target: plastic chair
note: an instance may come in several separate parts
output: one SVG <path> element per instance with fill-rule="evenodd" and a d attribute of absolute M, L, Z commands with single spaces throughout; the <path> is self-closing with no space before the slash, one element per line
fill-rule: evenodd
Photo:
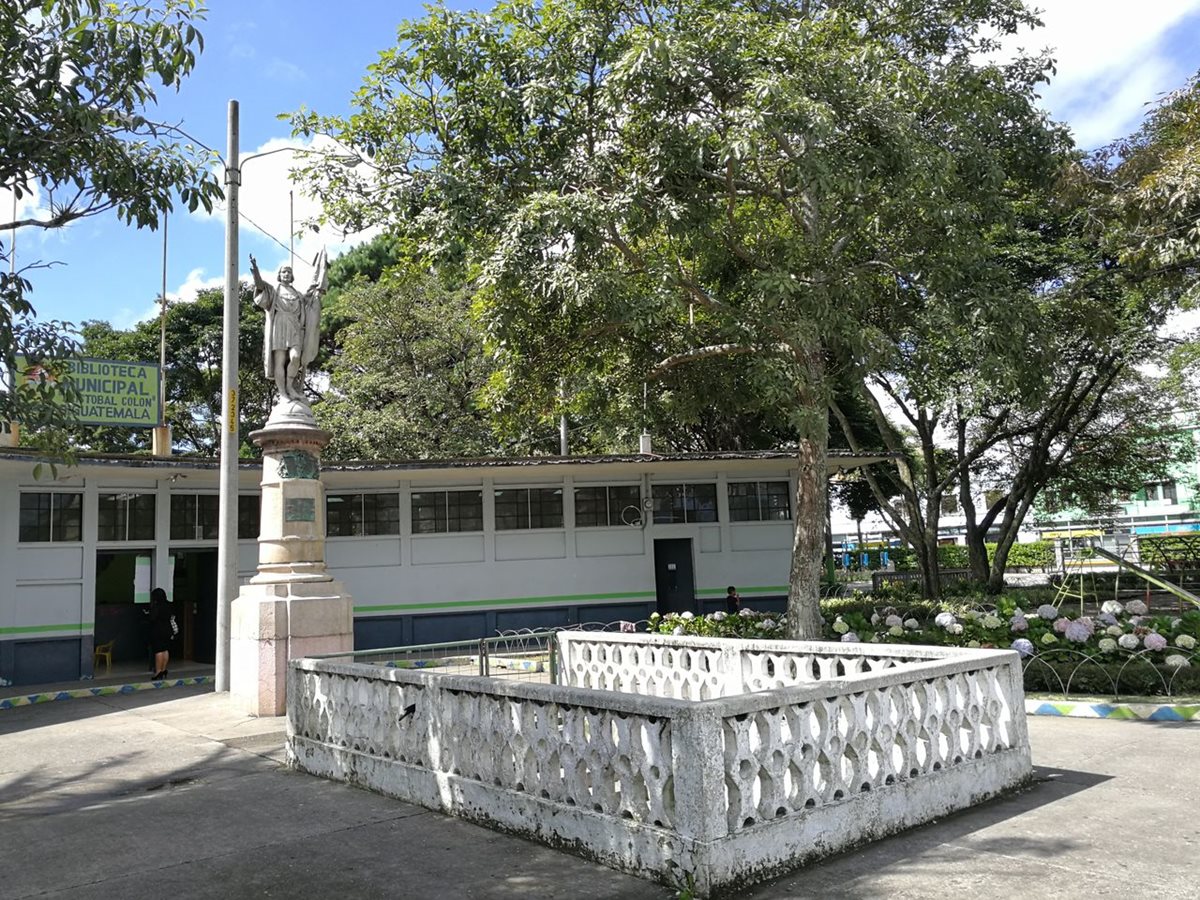
<path fill-rule="evenodd" d="M 106 675 L 111 673 L 112 656 L 115 639 L 100 645 L 95 646 L 93 653 L 93 665 L 94 670 L 103 659 L 106 667 Z"/>

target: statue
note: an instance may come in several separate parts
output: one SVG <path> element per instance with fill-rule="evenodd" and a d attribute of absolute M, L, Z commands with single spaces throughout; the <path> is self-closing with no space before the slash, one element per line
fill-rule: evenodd
<path fill-rule="evenodd" d="M 303 388 L 303 371 L 316 358 L 319 338 L 321 298 L 327 287 L 327 255 L 323 248 L 314 260 L 314 279 L 307 291 L 302 294 L 293 285 L 293 273 L 290 265 L 280 266 L 277 286 L 272 287 L 263 281 L 254 256 L 250 256 L 251 271 L 255 284 L 254 304 L 266 311 L 264 343 L 264 374 L 275 381 L 281 400 L 293 400 L 306 403 Z"/>

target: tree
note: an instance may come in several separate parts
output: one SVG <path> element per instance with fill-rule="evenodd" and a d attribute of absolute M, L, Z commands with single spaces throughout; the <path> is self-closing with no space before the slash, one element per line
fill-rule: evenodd
<path fill-rule="evenodd" d="M 406 231 L 441 265 L 458 264 L 476 281 L 492 347 L 510 385 L 552 401 L 563 385 L 620 364 L 627 341 L 664 351 L 638 382 L 715 356 L 757 359 L 756 389 L 795 423 L 799 472 L 788 618 L 795 637 L 820 635 L 817 601 L 824 546 L 829 359 L 874 353 L 877 317 L 897 303 L 980 303 L 982 278 L 981 229 L 1010 213 L 1002 196 L 1010 180 L 1040 176 L 1059 138 L 1034 105 L 1034 88 L 1046 72 L 1047 60 L 1023 58 L 1004 66 L 977 63 L 994 36 L 1034 20 L 1017 0 L 780 2 L 758 7 L 722 0 L 685 0 L 672 4 L 516 0 L 485 13 L 432 9 L 426 18 L 400 26 L 398 47 L 380 54 L 346 119 L 295 114 L 297 132 L 330 134 L 371 157 L 370 177 L 314 160 L 307 172 L 330 217 L 353 228 L 381 222 Z"/>
<path fill-rule="evenodd" d="M 38 210 L 11 222 L 0 216 L 0 234 L 16 228 L 58 229 L 85 217 L 112 211 L 123 223 L 154 228 L 161 213 L 171 210 L 177 193 L 189 209 L 210 208 L 221 189 L 209 170 L 210 156 L 183 142 L 177 129 L 146 117 L 156 98 L 153 82 L 177 89 L 192 68 L 203 41 L 195 25 L 204 12 L 196 0 L 161 0 L 157 3 L 86 0 L 8 0 L 0 6 L 0 178 L 2 188 L 38 200 Z M 19 355 L 38 362 L 52 378 L 0 394 L 0 418 L 16 420 L 35 432 L 69 423 L 71 386 L 61 381 L 62 362 L 78 348 L 64 322 L 38 322 L 27 296 L 32 288 L 27 272 L 37 265 L 0 275 L 0 358 L 11 372 Z M 0 244 L 0 263 L 6 263 L 11 249 Z"/>
<path fill-rule="evenodd" d="M 172 440 L 177 451 L 205 456 L 216 456 L 220 444 L 223 319 L 224 298 L 221 289 L 201 291 L 194 302 L 169 304 L 166 319 L 166 368 L 163 374 L 167 388 L 166 421 L 172 428 Z M 250 431 L 263 427 L 271 409 L 273 385 L 261 374 L 265 316 L 253 303 L 248 285 L 240 288 L 239 371 L 239 397 L 241 446 L 240 456 L 257 456 L 259 452 L 246 437 Z M 151 318 L 126 331 L 113 329 L 108 322 L 92 321 L 82 325 L 83 353 L 91 357 L 131 361 L 156 362 L 159 358 L 160 320 Z M 149 450 L 149 433 L 144 429 L 106 427 L 71 429 L 72 444 L 82 449 L 104 452 L 131 453 Z"/>
<path fill-rule="evenodd" d="M 334 458 L 349 459 L 478 456 L 494 451 L 497 445 L 486 413 L 477 400 L 492 369 L 484 355 L 482 335 L 470 318 L 470 292 L 442 284 L 436 276 L 406 266 L 387 270 L 376 283 L 358 282 L 344 289 L 341 295 L 342 310 L 352 311 L 355 319 L 336 336 L 340 348 L 329 368 L 330 387 L 313 409 L 321 425 L 334 433 L 328 453 Z"/>

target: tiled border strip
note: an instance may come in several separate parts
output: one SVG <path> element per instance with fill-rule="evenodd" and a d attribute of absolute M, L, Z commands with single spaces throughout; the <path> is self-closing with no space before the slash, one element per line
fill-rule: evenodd
<path fill-rule="evenodd" d="M 1172 704 L 1083 702 L 1077 701 L 1033 699 L 1026 698 L 1025 705 L 1027 715 L 1053 716 L 1062 717 L 1164 722 L 1200 722 L 1200 705 L 1176 705 Z"/>
<path fill-rule="evenodd" d="M 215 683 L 214 675 L 198 676 L 166 679 L 156 682 L 150 681 L 87 687 L 49 692 L 26 694 L 0 698 L 0 710 L 48 702 L 91 697 L 124 694 L 131 694 L 144 691 Z"/>

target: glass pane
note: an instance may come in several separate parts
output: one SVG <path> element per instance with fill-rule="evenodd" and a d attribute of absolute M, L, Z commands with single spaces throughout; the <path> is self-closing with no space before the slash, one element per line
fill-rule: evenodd
<path fill-rule="evenodd" d="M 51 519 L 52 493 L 26 493 L 20 494 L 20 511 L 19 542 L 49 542 L 51 538 Z"/>
<path fill-rule="evenodd" d="M 127 540 L 153 540 L 155 535 L 155 524 L 156 496 L 152 494 L 134 494 L 128 501 L 128 525 Z"/>
<path fill-rule="evenodd" d="M 193 540 L 196 536 L 195 528 L 197 497 L 193 495 L 171 495 L 170 500 L 170 527 L 169 534 L 170 540 L 177 541 Z"/>
<path fill-rule="evenodd" d="M 103 494 L 98 497 L 98 514 L 97 537 L 98 541 L 113 541 L 125 539 L 125 524 L 126 502 L 123 495 Z"/>
<path fill-rule="evenodd" d="M 663 484 L 652 486 L 653 510 L 654 522 L 663 524 L 682 523 L 687 521 L 684 510 L 684 484 Z"/>
<path fill-rule="evenodd" d="M 445 492 L 416 492 L 411 495 L 411 510 L 412 530 L 414 534 L 440 533 L 446 531 L 445 504 Z"/>
<path fill-rule="evenodd" d="M 220 508 L 220 499 L 218 495 L 198 495 L 197 500 L 197 538 L 204 540 L 216 540 L 219 536 Z M 241 507 L 239 496 L 239 516 Z"/>
<path fill-rule="evenodd" d="M 563 490 L 559 488 L 539 488 L 530 490 L 530 528 L 561 528 L 563 524 Z"/>
<path fill-rule="evenodd" d="M 362 494 L 332 494 L 327 496 L 327 511 L 326 516 L 328 536 L 351 536 L 361 533 L 361 522 Z"/>
<path fill-rule="evenodd" d="M 760 519 L 760 513 L 758 493 L 758 485 L 756 482 L 728 483 L 728 494 L 730 517 L 731 521 L 756 521 Z"/>
<path fill-rule="evenodd" d="M 364 494 L 364 528 L 363 533 L 369 535 L 388 535 L 399 534 L 399 495 L 395 493 Z"/>
<path fill-rule="evenodd" d="M 483 531 L 482 491 L 455 491 L 447 493 L 447 530 L 453 532 Z"/>
<path fill-rule="evenodd" d="M 762 517 L 766 520 L 782 521 L 791 519 L 791 509 L 790 505 L 791 491 L 789 482 L 764 482 L 759 485 L 760 489 Z"/>
<path fill-rule="evenodd" d="M 525 489 L 502 489 L 495 491 L 495 510 L 496 530 L 529 529 L 529 491 Z"/>
<path fill-rule="evenodd" d="M 688 485 L 688 522 L 718 522 L 716 498 L 716 486 L 712 484 L 699 484 L 695 485 Z"/>
<path fill-rule="evenodd" d="M 575 504 L 575 523 L 577 527 L 603 526 L 609 524 L 607 513 L 606 492 L 605 487 L 577 487 L 574 492 Z"/>
<path fill-rule="evenodd" d="M 238 540 L 250 540 L 259 538 L 260 520 L 260 498 L 256 495 L 238 495 Z"/>
<path fill-rule="evenodd" d="M 640 487 L 635 486 L 613 486 L 608 488 L 609 524 L 614 526 L 638 524 L 641 520 L 641 506 Z"/>
<path fill-rule="evenodd" d="M 54 499 L 53 508 L 53 541 L 77 542 L 82 540 L 82 517 L 83 495 L 79 493 L 63 493 L 53 495 Z"/>

